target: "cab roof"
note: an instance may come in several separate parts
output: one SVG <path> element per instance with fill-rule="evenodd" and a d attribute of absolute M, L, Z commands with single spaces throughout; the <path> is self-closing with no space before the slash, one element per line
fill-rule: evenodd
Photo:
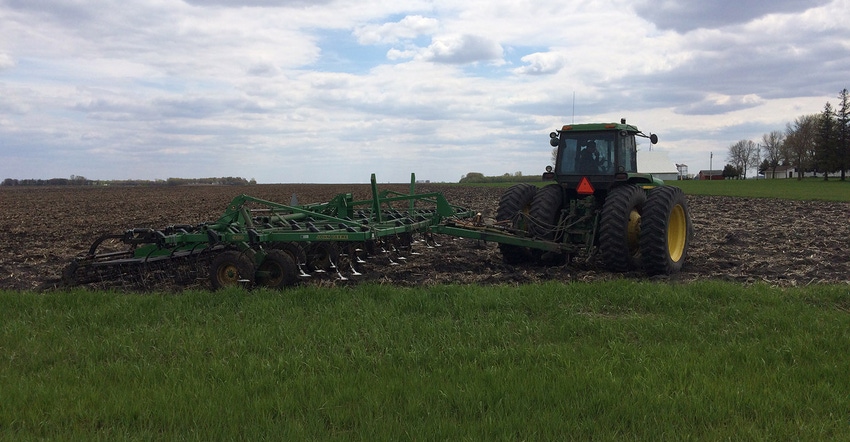
<path fill-rule="evenodd" d="M 615 123 L 588 123 L 584 124 L 574 124 L 564 125 L 560 131 L 563 132 L 574 132 L 597 131 L 618 131 L 623 130 L 636 133 L 640 132 L 637 127 L 629 124 Z"/>

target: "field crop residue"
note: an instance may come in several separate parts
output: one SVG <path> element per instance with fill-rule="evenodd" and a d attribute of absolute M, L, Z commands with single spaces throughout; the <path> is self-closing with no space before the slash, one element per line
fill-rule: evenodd
<path fill-rule="evenodd" d="M 300 203 L 324 202 L 341 193 L 353 193 L 356 199 L 370 198 L 370 187 L 364 184 L 344 185 L 288 184 L 284 185 L 147 187 L 0 187 L 0 288 L 18 290 L 50 289 L 58 286 L 64 269 L 73 258 L 87 251 L 94 240 L 104 233 L 119 233 L 132 228 L 161 228 L 176 224 L 197 224 L 218 219 L 232 198 L 242 193 L 286 204 L 295 193 Z M 708 279 L 786 286 L 850 282 L 850 261 L 846 257 L 850 244 L 849 203 L 688 195 L 688 202 L 694 227 L 688 258 L 682 273 L 665 279 L 683 282 Z M 593 281 L 625 277 L 644 280 L 643 273 L 616 274 L 605 271 L 598 260 L 575 260 L 566 266 L 550 267 L 534 264 L 504 265 L 497 244 L 438 236 L 440 247 L 428 248 L 423 241 L 414 244 L 415 254 L 395 266 L 380 256 L 356 267 L 363 275 L 339 282 L 333 274 L 309 280 L 311 284 L 341 285 L 367 281 L 400 286 L 411 286 L 443 283 L 514 284 L 547 281 Z M 439 185 L 420 185 L 417 192 L 442 192 L 450 203 L 479 211 L 485 216 L 493 216 L 504 188 Z M 406 192 L 408 185 L 383 185 L 379 188 Z M 199 277 L 195 288 L 207 286 L 206 280 Z"/>

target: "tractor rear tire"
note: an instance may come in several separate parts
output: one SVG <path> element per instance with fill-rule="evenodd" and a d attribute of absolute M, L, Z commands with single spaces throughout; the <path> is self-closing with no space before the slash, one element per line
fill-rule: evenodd
<path fill-rule="evenodd" d="M 229 250 L 218 254 L 212 261 L 210 265 L 210 282 L 213 290 L 217 290 L 223 288 L 244 285 L 249 287 L 253 284 L 255 276 L 255 266 L 252 260 L 242 253 L 235 250 Z"/>
<path fill-rule="evenodd" d="M 289 254 L 282 250 L 271 250 L 257 269 L 256 282 L 259 286 L 276 289 L 282 289 L 296 284 L 298 279 L 298 270 L 295 262 Z"/>
<path fill-rule="evenodd" d="M 615 272 L 625 272 L 641 269 L 641 257 L 640 236 L 642 211 L 647 198 L 644 190 L 634 185 L 625 185 L 611 189 L 607 195 L 602 210 L 599 231 L 599 250 L 606 268 Z"/>
<path fill-rule="evenodd" d="M 505 191 L 500 199 L 496 215 L 496 221 L 511 221 L 511 228 L 518 230 L 527 230 L 527 218 L 531 205 L 533 199 L 537 191 L 537 186 L 526 183 L 520 183 L 512 186 Z M 503 261 L 507 264 L 512 265 L 530 261 L 532 258 L 531 250 L 526 247 L 507 244 L 498 244 L 503 257 Z"/>
<path fill-rule="evenodd" d="M 680 271 L 685 260 L 692 232 L 692 226 L 686 198 L 681 188 L 670 186 L 659 186 L 649 192 L 643 213 L 641 223 L 640 246 L 643 266 L 646 273 L 651 276 L 658 275 L 670 275 Z"/>
<path fill-rule="evenodd" d="M 541 189 L 536 194 L 531 204 L 529 230 L 533 237 L 551 241 L 558 241 L 558 223 L 560 219 L 563 202 L 563 190 L 560 184 L 552 184 Z"/>

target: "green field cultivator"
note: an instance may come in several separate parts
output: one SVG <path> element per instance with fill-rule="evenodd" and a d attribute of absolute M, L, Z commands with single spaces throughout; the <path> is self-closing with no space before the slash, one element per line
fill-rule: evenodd
<path fill-rule="evenodd" d="M 117 234 L 109 234 L 99 237 L 84 255 L 73 260 L 64 273 L 64 282 L 69 285 L 119 281 L 133 286 L 154 287 L 167 281 L 183 285 L 208 277 L 213 289 L 234 285 L 281 288 L 295 284 L 298 280 L 319 273 L 333 273 L 340 279 L 348 279 L 344 274 L 360 275 L 355 266 L 367 256 L 382 256 L 391 265 L 406 258 L 416 234 L 428 242 L 430 230 L 443 222 L 471 218 L 475 214 L 464 208 L 450 205 L 440 193 L 415 194 L 415 180 L 412 176 L 410 195 L 389 191 L 378 192 L 374 174 L 371 200 L 354 201 L 352 194 L 340 194 L 327 203 L 299 205 L 294 201 L 287 205 L 243 195 L 235 197 L 218 220 L 197 225 L 173 225 L 162 229 L 136 228 Z"/>

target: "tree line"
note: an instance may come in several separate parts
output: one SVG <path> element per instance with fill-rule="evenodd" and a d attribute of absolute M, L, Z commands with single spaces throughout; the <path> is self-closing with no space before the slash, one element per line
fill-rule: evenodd
<path fill-rule="evenodd" d="M 542 175 L 538 176 L 523 176 L 521 172 L 518 171 L 513 174 L 507 173 L 500 176 L 485 176 L 484 174 L 476 172 L 470 172 L 460 178 L 459 184 L 474 184 L 497 183 L 516 183 L 525 182 L 542 181 Z"/>
<path fill-rule="evenodd" d="M 843 182 L 846 178 L 846 174 L 850 166 L 850 95 L 845 87 L 838 95 L 839 100 L 837 109 L 828 101 L 820 113 L 799 116 L 791 123 L 787 123 L 785 131 L 777 130 L 763 135 L 759 144 L 749 140 L 741 140 L 730 146 L 727 156 L 728 163 L 723 171 L 724 177 L 738 178 L 745 177 L 745 171 L 754 166 L 758 167 L 758 173 L 775 178 L 777 167 L 796 167 L 798 181 L 806 173 L 823 174 L 824 180 L 828 180 L 829 174 L 838 174 Z"/>
<path fill-rule="evenodd" d="M 165 180 L 91 180 L 81 176 L 71 174 L 70 178 L 30 179 L 16 179 L 8 178 L 4 179 L 0 185 L 7 186 L 169 186 L 192 185 L 242 185 L 257 184 L 253 178 L 249 180 L 241 177 L 221 177 L 199 178 L 169 178 Z"/>

